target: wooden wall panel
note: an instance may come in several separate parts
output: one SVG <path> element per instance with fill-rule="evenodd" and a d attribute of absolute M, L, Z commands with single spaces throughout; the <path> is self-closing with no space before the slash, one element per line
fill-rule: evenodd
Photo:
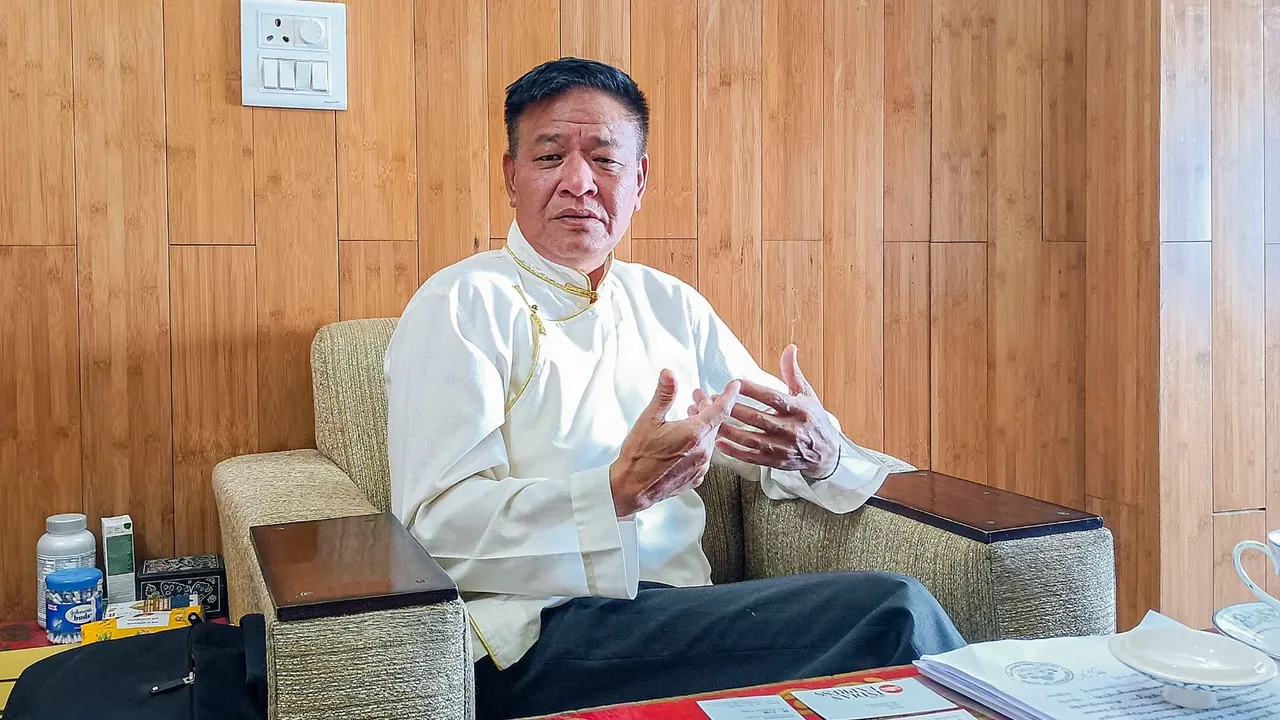
<path fill-rule="evenodd" d="M 932 241 L 987 241 L 988 126 L 988 105 L 991 65 L 990 27 L 992 23 L 992 0 L 933 0 L 933 44 L 931 237 Z"/>
<path fill-rule="evenodd" d="M 339 245 L 339 283 L 340 319 L 399 317 L 417 288 L 417 243 L 402 241 L 341 241 Z"/>
<path fill-rule="evenodd" d="M 1213 93 L 1212 170 L 1213 323 L 1214 327 L 1213 389 L 1214 507 L 1218 511 L 1260 508 L 1265 502 L 1264 256 L 1263 211 L 1263 110 L 1262 15 L 1259 1 L 1212 0 L 1211 44 Z"/>
<path fill-rule="evenodd" d="M 802 372 L 830 410 L 831 403 L 827 401 L 823 370 L 827 355 L 824 348 L 823 329 L 823 254 L 821 241 L 765 241 L 762 248 L 764 305 L 763 310 L 763 369 L 781 378 L 781 355 L 788 344 L 796 344 Z M 839 416 L 842 421 L 842 429 L 857 442 L 865 442 L 855 430 L 844 427 L 844 416 Z"/>
<path fill-rule="evenodd" d="M 1212 293 L 1210 247 L 1208 242 L 1195 243 L 1166 243 L 1161 245 L 1160 392 L 1160 474 L 1161 496 L 1166 498 L 1160 512 L 1163 579 L 1163 607 L 1173 616 L 1206 626 L 1215 603 L 1211 582 L 1187 582 L 1198 575 L 1207 580 L 1205 569 L 1213 566 L 1213 454 L 1204 429 L 1213 423 L 1212 371 L 1213 337 L 1210 309 Z"/>
<path fill-rule="evenodd" d="M 416 190 L 417 160 L 415 142 L 415 17 L 413 0 L 347 0 L 349 109 L 336 113 L 338 178 L 339 238 L 346 240 L 417 240 Z"/>
<path fill-rule="evenodd" d="M 1146 599 L 1158 597 L 1160 589 L 1160 574 L 1149 571 L 1160 563 L 1160 540 L 1158 519 L 1149 507 L 1130 505 L 1093 497 L 1087 497 L 1085 511 L 1103 516 L 1106 526 L 1114 533 L 1117 582 L 1117 626 L 1119 631 L 1126 631 L 1136 626 L 1153 606 Z"/>
<path fill-rule="evenodd" d="M 1163 0 L 1161 70 L 1164 76 L 1160 114 L 1161 122 L 1161 240 L 1166 241 L 1210 241 L 1211 193 L 1210 173 L 1212 101 L 1210 67 L 1210 0 Z"/>
<path fill-rule="evenodd" d="M 706 0 L 699 5 L 698 105 L 700 118 L 733 118 L 733 122 L 700 122 L 698 144 L 699 191 L 698 222 L 700 289 L 751 353 L 761 362 L 761 300 L 759 283 L 741 280 L 760 277 L 761 205 L 761 0 Z"/>
<path fill-rule="evenodd" d="M 1038 330 L 1042 349 L 1038 356 L 1039 420 L 1042 452 L 1038 456 L 1039 470 L 1031 483 L 1021 485 L 1024 492 L 1075 508 L 1083 507 L 1086 488 L 1085 453 L 1086 426 L 1089 421 L 1085 401 L 1085 361 L 1087 293 L 1086 286 L 1087 249 L 1085 242 L 1056 242 L 1049 245 L 1043 258 L 1043 295 L 1036 301 L 1045 305 L 1044 322 Z"/>
<path fill-rule="evenodd" d="M 1280 397 L 1280 248 L 1267 247 L 1265 255 L 1267 296 L 1266 301 L 1266 393 L 1268 398 L 1266 422 L 1267 504 L 1267 526 L 1269 530 L 1280 529 L 1280 441 L 1280 403 L 1275 400 Z M 1268 582 L 1268 590 L 1273 596 L 1280 597 L 1280 576 L 1272 574 Z"/>
<path fill-rule="evenodd" d="M 0 245 L 30 245 L 75 244 L 73 142 L 72 68 L 70 3 L 26 0 L 0 0 L 0 91 L 0 193 Z"/>
<path fill-rule="evenodd" d="M 314 446 L 314 414 L 310 367 L 310 346 L 318 327 L 338 319 L 337 221 L 334 112 L 325 111 L 303 112 L 255 108 L 255 176 L 256 196 L 259 429 L 259 447 L 263 452 Z"/>
<path fill-rule="evenodd" d="M 1087 411 L 1086 474 L 1088 495 L 1133 506 L 1146 505 L 1158 496 L 1158 253 L 1156 249 L 1158 233 L 1158 1 L 1134 0 L 1124 3 L 1090 2 L 1089 13 L 1087 162 L 1089 177 L 1087 212 L 1087 286 L 1086 403 Z M 1154 607 L 1157 598 L 1141 596 L 1138 601 Z M 1110 82 L 1123 76 L 1127 83 Z"/>
<path fill-rule="evenodd" d="M 931 418 L 930 361 L 930 247 L 928 243 L 888 243 L 884 247 L 884 452 L 900 458 L 919 468 L 929 468 L 931 456 L 930 434 Z"/>
<path fill-rule="evenodd" d="M 698 90 L 697 73 L 689 71 L 698 64 L 698 16 L 696 0 L 631 0 L 633 38 L 662 38 L 661 42 L 636 42 L 632 52 L 632 76 L 647 96 L 651 112 L 649 152 L 651 158 L 647 188 L 641 211 L 634 216 L 632 228 L 636 238 L 694 238 L 697 233 Z"/>
<path fill-rule="evenodd" d="M 632 261 L 649 266 L 674 276 L 691 286 L 698 287 L 698 262 L 697 239 L 654 238 L 650 239 L 637 238 L 633 243 L 632 254 Z"/>
<path fill-rule="evenodd" d="M 154 491 L 171 480 L 172 436 L 164 89 L 161 1 L 88 0 L 74 4 L 75 103 L 79 111 L 75 134 L 80 307 L 79 351 L 82 382 L 85 510 L 92 528 L 98 527 L 98 517 L 129 513 L 136 524 L 135 541 L 142 557 L 164 557 L 173 552 L 173 495 Z"/>
<path fill-rule="evenodd" d="M 81 511 L 83 498 L 81 450 L 81 409 L 77 346 L 76 248 L 70 246 L 53 248 L 0 248 L 0 307 L 5 308 L 0 333 L 0 437 L 0 507 L 8 509 L 0 526 L 0 618 L 29 620 L 35 616 L 36 590 L 33 570 L 37 539 L 44 533 L 45 517 L 56 513 Z"/>
<path fill-rule="evenodd" d="M 1087 180 L 1085 156 L 1080 150 L 1086 146 L 1087 128 L 1086 105 L 1087 3 L 1080 0 L 1042 0 L 1044 57 L 1043 82 L 1041 92 L 1043 120 L 1043 151 L 1044 239 L 1048 241 L 1085 241 L 1086 195 Z"/>
<path fill-rule="evenodd" d="M 487 37 L 488 86 L 489 202 L 490 234 L 495 237 L 505 237 L 514 217 L 505 187 L 501 158 L 508 148 L 507 136 L 503 120 L 506 87 L 536 65 L 560 56 L 560 0 L 488 0 Z"/>
<path fill-rule="evenodd" d="M 254 244 L 253 153 L 253 110 L 241 104 L 240 3 L 235 0 L 192 2 L 188 0 L 164 0 L 164 35 L 165 69 L 164 96 L 168 142 L 169 227 L 171 243 Z"/>
<path fill-rule="evenodd" d="M 882 156 L 885 151 L 884 107 L 884 6 L 881 0 L 864 3 L 827 3 L 823 64 L 825 71 L 822 102 L 825 141 L 822 207 L 822 231 L 826 277 L 824 296 L 824 334 L 844 341 L 829 343 L 824 354 L 829 378 L 824 404 L 841 419 L 846 434 L 864 444 L 878 448 L 884 444 L 884 418 L 883 215 L 885 184 Z M 767 207 L 800 207 L 789 200 L 780 203 L 776 193 L 766 191 Z M 788 143 L 771 140 L 769 146 L 789 147 Z M 778 138 L 777 132 L 766 131 L 766 138 Z"/>
<path fill-rule="evenodd" d="M 762 238 L 766 240 L 819 240 L 823 238 L 823 180 L 824 34 L 841 31 L 824 21 L 823 3 L 806 0 L 763 0 L 762 42 L 763 74 L 762 134 L 771 140 L 762 143 L 763 195 L 771 200 L 762 206 Z M 860 14 L 846 3 L 829 4 L 826 21 L 843 21 L 843 16 Z M 866 34 L 878 45 L 883 39 L 882 24 Z M 852 85 L 858 80 L 835 71 L 832 75 Z M 869 81 L 871 73 L 851 73 L 847 67 L 844 72 Z M 836 92 L 836 97 L 849 97 Z"/>
<path fill-rule="evenodd" d="M 1264 82 L 1265 182 L 1265 230 L 1267 243 L 1280 243 L 1280 0 L 1265 0 L 1264 33 Z"/>
<path fill-rule="evenodd" d="M 989 406 L 988 383 L 987 246 L 982 243 L 933 243 L 931 247 L 930 273 L 931 351 L 931 468 L 937 471 L 985 483 L 989 476 Z"/>
<path fill-rule="evenodd" d="M 258 374 L 257 365 L 256 250 L 251 247 L 173 247 L 169 257 L 172 292 L 172 342 L 174 435 L 173 472 L 175 524 L 174 551 L 180 555 L 220 552 L 219 520 L 211 483 L 213 467 L 223 459 L 255 452 L 258 446 Z"/>
<path fill-rule="evenodd" d="M 631 63 L 631 0 L 560 0 L 560 47 L 562 55 L 598 60 L 628 71 Z"/>
<path fill-rule="evenodd" d="M 1221 608 L 1234 603 L 1256 602 L 1256 598 L 1244 584 L 1235 569 L 1233 559 L 1233 550 L 1236 544 L 1245 540 L 1264 541 L 1268 530 L 1265 511 L 1246 511 L 1216 514 L 1213 517 L 1213 609 Z M 1275 575 L 1271 564 L 1261 552 L 1249 551 L 1241 555 L 1242 566 L 1254 581 L 1265 586 L 1264 578 Z M 1198 627 L 1211 627 L 1212 613 L 1204 615 Z"/>
<path fill-rule="evenodd" d="M 485 3 L 474 0 L 442 0 L 426 3 L 415 3 L 417 108 L 419 188 L 419 281 L 425 281 L 431 274 L 480 250 L 489 249 L 489 175 L 492 170 L 500 175 L 500 167 L 491 167 L 487 126 L 486 57 L 487 48 Z M 505 225 L 499 230 L 505 236 Z"/>
<path fill-rule="evenodd" d="M 884 241 L 927 241 L 930 236 L 932 51 L 932 17 L 933 3 L 916 0 L 884 0 L 884 76 L 885 92 L 884 113 L 885 135 L 884 158 Z"/>

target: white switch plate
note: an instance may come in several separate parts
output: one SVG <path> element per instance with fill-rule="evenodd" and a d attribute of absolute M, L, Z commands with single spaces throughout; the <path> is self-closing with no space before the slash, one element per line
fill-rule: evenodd
<path fill-rule="evenodd" d="M 242 104 L 248 106 L 340 110 L 347 110 L 346 4 L 303 0 L 241 0 L 242 98 Z M 267 60 L 275 61 L 279 69 L 277 77 L 307 78 L 309 83 L 298 82 L 295 89 L 265 87 Z M 315 63 L 324 63 L 325 74 L 314 73 Z"/>

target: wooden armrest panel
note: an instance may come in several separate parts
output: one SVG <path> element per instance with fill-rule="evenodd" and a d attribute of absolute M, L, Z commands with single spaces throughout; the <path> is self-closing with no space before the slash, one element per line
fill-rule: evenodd
<path fill-rule="evenodd" d="M 261 526 L 251 528 L 253 546 L 279 621 L 287 622 L 444 603 L 458 598 L 457 586 L 393 515 L 384 513 Z"/>
<path fill-rule="evenodd" d="M 990 543 L 1096 529 L 1104 525 L 1100 516 L 932 471 L 916 471 L 889 475 L 878 492 L 869 500 L 868 504 L 978 542 Z"/>

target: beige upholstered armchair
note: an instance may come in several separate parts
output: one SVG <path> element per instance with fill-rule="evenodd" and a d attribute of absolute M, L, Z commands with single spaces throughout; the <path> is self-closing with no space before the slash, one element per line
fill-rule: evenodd
<path fill-rule="evenodd" d="M 213 474 L 234 619 L 253 612 L 267 617 L 270 717 L 281 720 L 301 718 L 420 718 L 470 720 L 474 705 L 466 610 L 461 600 L 328 617 L 281 621 L 250 538 L 253 526 L 381 513 L 390 507 L 383 358 L 395 319 L 344 321 L 319 330 L 312 351 L 317 448 L 238 457 L 219 463 Z M 943 476 L 918 472 L 886 456 L 895 472 L 871 504 L 848 515 L 833 515 L 807 503 L 769 501 L 754 484 L 718 470 L 698 489 L 707 504 L 708 520 L 703 542 L 717 582 L 826 570 L 889 570 L 917 577 L 934 593 L 969 642 L 1005 638 L 1109 633 L 1115 630 L 1115 582 L 1112 537 L 1096 517 Z"/>

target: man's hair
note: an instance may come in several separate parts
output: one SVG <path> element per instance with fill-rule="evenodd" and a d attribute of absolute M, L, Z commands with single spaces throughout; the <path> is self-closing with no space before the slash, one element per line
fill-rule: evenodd
<path fill-rule="evenodd" d="M 624 105 L 630 112 L 638 127 L 640 156 L 646 152 L 649 124 L 649 110 L 646 98 L 632 78 L 622 70 L 601 62 L 571 57 L 565 57 L 540 64 L 507 86 L 504 116 L 509 146 L 508 151 L 514 158 L 517 154 L 519 120 L 530 105 L 553 99 L 579 88 L 594 89 L 608 94 Z"/>

